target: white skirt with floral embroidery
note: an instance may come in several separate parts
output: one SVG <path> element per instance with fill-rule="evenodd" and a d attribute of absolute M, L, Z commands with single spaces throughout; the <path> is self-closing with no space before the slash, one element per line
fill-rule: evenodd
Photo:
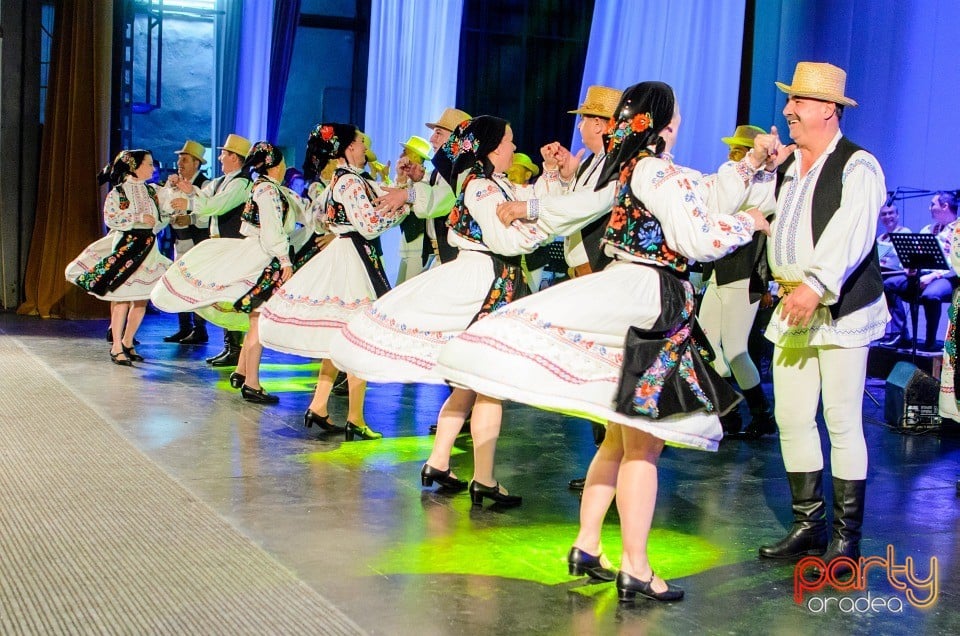
<path fill-rule="evenodd" d="M 265 253 L 257 236 L 242 239 L 222 238 L 209 239 L 201 242 L 173 263 L 151 294 L 151 301 L 162 311 L 173 313 L 194 311 L 213 323 L 226 329 L 245 331 L 249 326 L 249 314 L 233 310 L 234 303 L 252 289 L 272 257 Z"/>
<path fill-rule="evenodd" d="M 310 358 L 329 358 L 330 341 L 353 316 L 370 306 L 375 296 L 375 291 L 359 254 L 349 238 L 339 237 L 299 269 L 261 308 L 260 337 L 264 347 L 278 351 Z"/>
<path fill-rule="evenodd" d="M 163 255 L 155 244 L 144 261 L 131 276 L 115 290 L 101 295 L 91 294 L 102 300 L 114 302 L 122 302 L 149 299 L 152 290 L 171 264 L 170 259 Z M 122 232 L 114 230 L 87 246 L 76 259 L 69 263 L 65 270 L 65 278 L 71 283 L 76 284 L 77 278 L 91 270 L 103 259 L 111 255 L 117 248 L 117 244 L 122 236 Z"/>
<path fill-rule="evenodd" d="M 353 319 L 331 344 L 331 358 L 337 367 L 369 381 L 382 382 L 445 384 L 443 377 L 435 373 L 434 368 L 442 346 L 463 331 L 480 310 L 494 281 L 494 268 L 489 255 L 462 249 L 456 259 L 422 273 L 395 288 Z"/>
<path fill-rule="evenodd" d="M 716 451 L 723 433 L 717 416 L 703 411 L 659 420 L 625 415 L 614 410 L 624 352 L 625 339 L 630 326 L 651 328 L 660 314 L 660 281 L 653 268 L 617 260 L 603 271 L 564 282 L 510 304 L 478 322 L 443 347 L 434 372 L 452 383 L 495 398 L 510 400 L 603 423 L 612 422 L 643 430 L 673 445 Z"/>

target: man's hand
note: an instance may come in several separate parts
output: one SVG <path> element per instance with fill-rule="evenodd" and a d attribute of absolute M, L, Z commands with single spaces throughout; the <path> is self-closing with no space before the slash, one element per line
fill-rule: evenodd
<path fill-rule="evenodd" d="M 804 283 L 795 290 L 785 296 L 781 303 L 781 315 L 790 327 L 807 327 L 812 320 L 813 315 L 820 302 L 820 297 L 814 290 Z"/>
<path fill-rule="evenodd" d="M 560 159 L 559 154 L 563 148 L 559 142 L 552 142 L 543 146 L 542 146 L 540 150 L 543 161 L 543 167 L 544 171 L 553 171 L 558 169 Z"/>
<path fill-rule="evenodd" d="M 186 194 L 191 194 L 193 191 L 193 187 L 190 183 L 183 179 L 178 178 L 176 184 L 177 189 Z"/>
<path fill-rule="evenodd" d="M 156 223 L 156 219 L 153 215 L 149 214 L 144 214 L 141 218 L 141 222 L 147 225 L 154 226 Z"/>
<path fill-rule="evenodd" d="M 373 201 L 376 211 L 381 214 L 396 211 L 402 209 L 406 203 L 408 194 L 407 189 L 384 186 L 383 189 L 386 193 Z"/>
<path fill-rule="evenodd" d="M 574 177 L 585 152 L 583 147 L 574 155 L 564 148 L 564 152 L 560 158 L 559 164 L 560 176 L 565 181 L 571 181 Z"/>
<path fill-rule="evenodd" d="M 171 225 L 176 228 L 184 228 L 190 225 L 190 216 L 186 214 L 180 214 L 174 215 L 171 219 Z"/>
<path fill-rule="evenodd" d="M 188 203 L 187 199 L 183 198 L 178 198 L 171 200 L 170 205 L 175 211 L 181 212 L 186 211 L 188 207 Z"/>
<path fill-rule="evenodd" d="M 527 215 L 527 206 L 525 202 L 521 201 L 507 201 L 498 205 L 497 210 L 497 216 L 505 226 L 509 226 L 514 221 L 520 219 L 526 219 Z"/>

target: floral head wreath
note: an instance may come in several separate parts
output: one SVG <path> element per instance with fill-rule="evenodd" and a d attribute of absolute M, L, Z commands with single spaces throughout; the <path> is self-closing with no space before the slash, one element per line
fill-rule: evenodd
<path fill-rule="evenodd" d="M 608 123 L 604 135 L 608 138 L 607 143 L 606 153 L 611 154 L 622 143 L 625 138 L 631 134 L 644 132 L 652 127 L 654 123 L 651 113 L 639 113 L 628 119 L 611 118 Z"/>
<path fill-rule="evenodd" d="M 251 149 L 249 155 L 252 156 L 260 154 L 264 156 L 263 165 L 269 168 L 279 164 L 283 159 L 282 154 L 274 145 L 266 141 L 259 141 Z"/>

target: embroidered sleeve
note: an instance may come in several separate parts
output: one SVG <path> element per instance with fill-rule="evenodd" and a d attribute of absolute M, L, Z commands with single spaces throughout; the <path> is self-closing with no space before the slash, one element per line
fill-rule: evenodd
<path fill-rule="evenodd" d="M 540 198 L 551 195 L 558 195 L 565 194 L 568 190 L 569 184 L 563 181 L 560 176 L 559 170 L 544 171 L 543 175 L 534 183 L 535 197 Z"/>
<path fill-rule="evenodd" d="M 884 175 L 874 157 L 865 151 L 857 151 L 848 161 L 843 174 L 843 183 L 840 207 L 824 229 L 815 246 L 810 266 L 804 270 L 805 277 L 814 277 L 824 286 L 821 304 L 830 305 L 835 303 L 844 282 L 873 249 L 876 233 L 878 218 L 877 212 L 887 197 Z"/>
<path fill-rule="evenodd" d="M 327 199 L 330 194 L 330 190 L 320 182 L 314 182 L 309 188 L 308 193 L 310 201 L 305 207 L 302 214 L 302 218 L 298 219 L 309 231 L 319 234 L 323 234 L 327 232 L 327 223 L 326 209 Z"/>
<path fill-rule="evenodd" d="M 369 197 L 362 181 L 362 177 L 348 173 L 335 182 L 333 196 L 336 200 L 343 204 L 352 226 L 363 236 L 368 239 L 375 238 L 391 227 L 399 224 L 407 214 L 408 209 L 406 205 L 399 211 L 377 212 Z"/>
<path fill-rule="evenodd" d="M 591 188 L 575 191 L 562 195 L 542 197 L 538 202 L 538 225 L 546 234 L 558 236 L 570 236 L 598 218 L 611 212 L 616 195 L 617 184 L 612 182 L 598 192 Z"/>
<path fill-rule="evenodd" d="M 127 198 L 121 196 L 118 188 L 113 188 L 107 196 L 104 206 L 104 222 L 107 227 L 118 230 L 123 231 L 129 230 L 133 227 L 135 219 L 135 210 L 131 201 Z"/>
<path fill-rule="evenodd" d="M 752 219 L 745 213 L 723 214 L 710 210 L 698 182 L 699 173 L 688 171 L 665 160 L 656 158 L 647 158 L 638 163 L 633 175 L 631 185 L 633 190 L 661 224 L 665 241 L 670 248 L 691 259 L 703 262 L 716 260 L 751 240 L 754 229 Z"/>
<path fill-rule="evenodd" d="M 251 196 L 257 205 L 260 215 L 260 231 L 259 238 L 262 249 L 269 255 L 279 259 L 281 266 L 290 266 L 289 249 L 289 239 L 284 227 L 281 193 L 277 185 L 266 182 L 260 182 L 254 189 Z"/>
<path fill-rule="evenodd" d="M 505 182 L 499 185 L 490 179 L 477 178 L 472 180 L 467 186 L 464 196 L 464 201 L 470 213 L 481 229 L 484 243 L 490 251 L 505 256 L 512 256 L 531 253 L 543 242 L 549 237 L 533 223 L 516 220 L 509 226 L 503 226 L 496 214 L 497 205 L 507 200 L 500 186 L 510 186 Z"/>

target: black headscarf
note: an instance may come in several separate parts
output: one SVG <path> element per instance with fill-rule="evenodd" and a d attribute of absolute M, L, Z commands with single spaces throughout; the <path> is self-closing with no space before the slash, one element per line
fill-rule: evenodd
<path fill-rule="evenodd" d="M 255 171 L 258 175 L 266 177 L 267 169 L 280 165 L 284 158 L 282 153 L 279 148 L 267 141 L 260 141 L 252 146 L 247 156 L 241 169 L 241 174 L 251 178 L 251 173 Z"/>
<path fill-rule="evenodd" d="M 317 124 L 309 135 L 303 166 L 304 177 L 308 182 L 317 179 L 331 159 L 343 158 L 347 147 L 355 140 L 358 130 L 354 125 L 330 122 Z"/>
<path fill-rule="evenodd" d="M 617 179 L 623 165 L 643 150 L 651 147 L 655 148 L 655 154 L 662 154 L 665 143 L 660 134 L 672 119 L 675 111 L 675 98 L 673 90 L 669 85 L 662 82 L 650 81 L 634 85 L 625 90 L 603 137 L 606 156 L 603 168 L 597 183 L 596 190 L 600 190 L 613 180 Z"/>
<path fill-rule="evenodd" d="M 488 178 L 492 176 L 494 169 L 488 157 L 489 153 L 496 149 L 503 140 L 509 122 L 498 117 L 483 115 L 463 122 L 457 126 L 448 140 L 437 154 L 446 154 L 450 161 L 449 174 L 441 173 L 455 191 L 458 178 L 463 172 L 467 171 L 474 176 Z"/>

